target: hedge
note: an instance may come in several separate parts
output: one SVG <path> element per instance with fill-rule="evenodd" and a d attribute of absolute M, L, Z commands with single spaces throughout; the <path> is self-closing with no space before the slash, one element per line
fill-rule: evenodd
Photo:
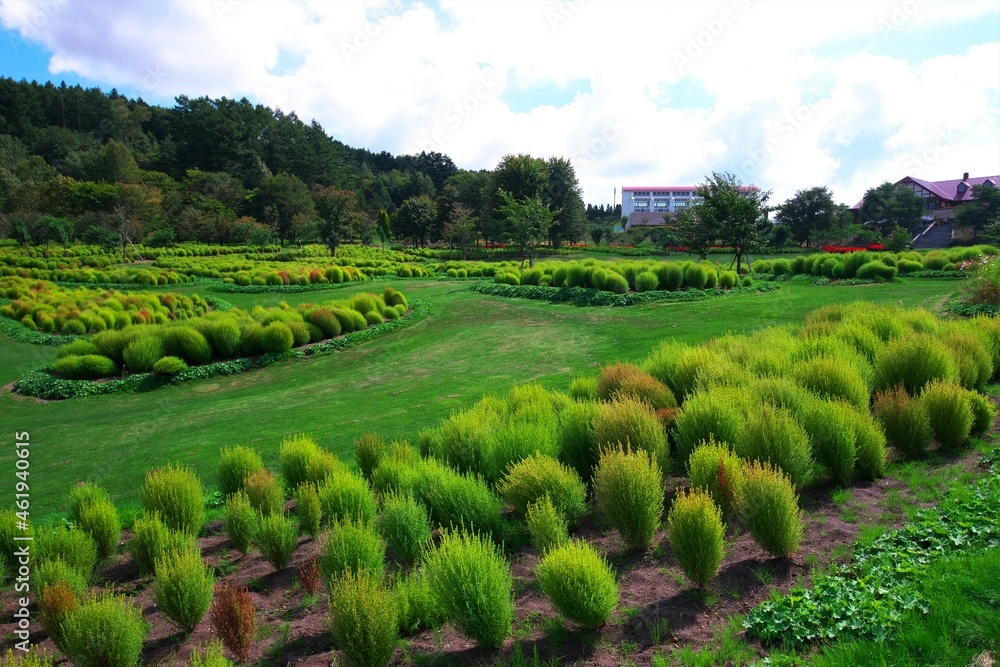
<path fill-rule="evenodd" d="M 482 281 L 471 286 L 469 290 L 482 294 L 507 298 L 520 298 L 548 301 L 552 303 L 567 303 L 578 306 L 603 306 L 622 307 L 655 302 L 688 302 L 717 297 L 764 293 L 777 290 L 778 286 L 770 283 L 726 290 L 719 289 L 670 291 L 659 290 L 618 294 L 594 289 L 578 287 L 555 287 L 516 285 L 511 285 Z"/>
<path fill-rule="evenodd" d="M 48 372 L 52 367 L 45 367 L 24 373 L 13 385 L 13 391 L 18 394 L 50 400 L 60 400 L 85 396 L 150 391 L 166 384 L 177 384 L 188 381 L 235 374 L 258 368 L 262 368 L 283 360 L 293 358 L 305 358 L 335 352 L 401 329 L 422 320 L 428 315 L 429 309 L 423 302 L 413 300 L 411 312 L 406 316 L 304 348 L 296 348 L 280 354 L 265 354 L 258 357 L 223 361 L 192 367 L 172 377 L 165 377 L 152 373 L 135 374 L 124 378 L 101 381 L 74 381 L 55 378 Z"/>

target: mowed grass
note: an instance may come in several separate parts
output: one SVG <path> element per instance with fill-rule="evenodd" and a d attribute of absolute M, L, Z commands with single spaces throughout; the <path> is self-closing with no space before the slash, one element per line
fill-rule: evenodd
<path fill-rule="evenodd" d="M 219 450 L 227 445 L 248 444 L 258 448 L 270 464 L 276 464 L 279 441 L 289 433 L 306 432 L 346 460 L 352 457 L 352 442 L 364 432 L 375 432 L 387 439 L 414 439 L 419 430 L 490 393 L 502 393 L 514 384 L 537 381 L 549 388 L 565 389 L 574 375 L 597 372 L 598 366 L 616 360 L 636 360 L 647 354 L 660 339 L 672 338 L 696 344 L 727 332 L 746 332 L 773 325 L 801 323 L 805 314 L 826 303 L 866 300 L 940 309 L 957 286 L 951 281 L 911 280 L 904 283 L 847 287 L 788 284 L 775 293 L 684 304 L 665 304 L 626 308 L 589 308 L 489 297 L 467 292 L 468 282 L 399 281 L 393 284 L 409 297 L 430 303 L 430 317 L 415 325 L 366 344 L 316 359 L 283 363 L 242 375 L 212 378 L 141 394 L 104 396 L 46 403 L 5 392 L 0 396 L 0 432 L 7 433 L 8 444 L 0 450 L 0 469 L 14 473 L 13 433 L 27 430 L 31 436 L 30 480 L 33 519 L 50 520 L 63 515 L 69 489 L 80 481 L 98 481 L 122 507 L 137 506 L 145 470 L 172 462 L 190 465 L 213 489 Z M 4 339 L 0 341 L 0 375 L 9 383 L 21 372 L 55 360 L 55 348 L 16 344 Z M 322 301 L 365 290 L 361 287 L 287 295 L 217 294 L 239 307 Z M 6 506 L 13 500 L 13 483 L 0 487 L 0 501 Z M 186 292 L 208 292 L 201 286 L 181 288 Z"/>

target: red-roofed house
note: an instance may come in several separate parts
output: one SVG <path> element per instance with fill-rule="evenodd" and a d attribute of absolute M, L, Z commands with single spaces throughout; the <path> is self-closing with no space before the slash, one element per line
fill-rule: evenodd
<path fill-rule="evenodd" d="M 973 199 L 972 187 L 978 185 L 993 187 L 1000 185 L 1000 175 L 977 177 L 970 178 L 966 171 L 961 179 L 938 181 L 932 182 L 908 176 L 897 182 L 897 186 L 909 188 L 916 194 L 925 200 L 925 219 L 932 219 L 943 223 L 950 222 L 954 217 L 956 207 Z M 856 211 L 863 207 L 863 199 L 851 208 Z"/>

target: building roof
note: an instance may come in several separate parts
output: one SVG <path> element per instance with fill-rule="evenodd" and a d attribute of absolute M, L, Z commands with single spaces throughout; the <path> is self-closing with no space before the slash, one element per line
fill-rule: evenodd
<path fill-rule="evenodd" d="M 973 200 L 972 188 L 977 185 L 983 185 L 988 179 L 995 186 L 1000 186 L 1000 175 L 976 177 L 969 177 L 965 175 L 960 179 L 937 181 L 928 181 L 908 176 L 900 180 L 896 184 L 912 182 L 917 184 L 944 200 L 957 204 Z M 968 188 L 963 192 L 958 192 L 958 185 L 964 182 Z M 851 208 L 860 209 L 864 202 L 863 198 Z"/>
<path fill-rule="evenodd" d="M 694 185 L 688 185 L 684 186 L 650 186 L 646 187 L 634 186 L 624 186 L 621 188 L 622 192 L 631 191 L 652 191 L 667 192 L 690 191 L 696 190 L 698 186 Z"/>

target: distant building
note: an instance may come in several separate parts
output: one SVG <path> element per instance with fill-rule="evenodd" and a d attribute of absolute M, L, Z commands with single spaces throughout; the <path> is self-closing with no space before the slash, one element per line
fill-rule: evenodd
<path fill-rule="evenodd" d="M 635 226 L 653 227 L 666 225 L 665 214 L 670 216 L 703 199 L 696 194 L 698 186 L 692 185 L 680 186 L 632 187 L 622 187 L 622 216 L 627 219 L 625 229 Z M 747 191 L 755 186 L 741 186 L 741 191 Z"/>
<path fill-rule="evenodd" d="M 622 187 L 622 216 L 628 219 L 625 226 L 626 229 L 635 226 L 661 226 L 665 224 L 664 215 L 678 212 L 700 198 L 695 193 L 698 186 L 690 185 L 688 186 L 626 187 Z"/>
<path fill-rule="evenodd" d="M 929 222 L 950 223 L 954 217 L 956 207 L 973 199 L 972 187 L 979 185 L 994 187 L 1000 184 L 1000 175 L 969 178 L 969 173 L 965 172 L 961 179 L 938 181 L 928 181 L 908 176 L 896 182 L 897 187 L 907 187 L 925 201 L 924 218 Z M 864 198 L 850 209 L 858 213 L 864 203 Z"/>

